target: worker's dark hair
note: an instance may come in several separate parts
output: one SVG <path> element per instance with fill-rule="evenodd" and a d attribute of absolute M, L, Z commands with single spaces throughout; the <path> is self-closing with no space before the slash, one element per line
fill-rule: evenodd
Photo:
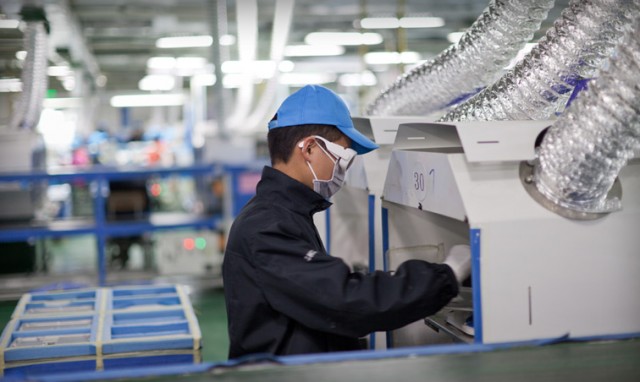
<path fill-rule="evenodd" d="M 296 144 L 305 138 L 314 135 L 318 135 L 332 142 L 339 140 L 343 135 L 337 127 L 330 125 L 309 124 L 283 127 L 276 128 L 269 130 L 267 138 L 271 162 L 272 165 L 282 162 L 287 163 L 290 159 Z"/>

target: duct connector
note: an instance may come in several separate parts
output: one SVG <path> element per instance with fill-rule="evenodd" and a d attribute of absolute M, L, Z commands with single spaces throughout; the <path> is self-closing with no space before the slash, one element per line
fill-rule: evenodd
<path fill-rule="evenodd" d="M 43 103 L 46 93 L 48 76 L 47 78 L 48 57 L 47 46 L 49 28 L 43 8 L 24 5 L 21 11 L 22 20 L 27 24 L 24 33 L 24 43 L 27 54 L 24 61 L 21 79 L 22 83 L 22 91 L 14 110 L 10 124 L 11 129 L 35 130 L 40 118 Z"/>
<path fill-rule="evenodd" d="M 621 189 L 617 178 L 621 170 L 640 148 L 640 62 L 640 13 L 636 13 L 634 21 L 627 26 L 622 40 L 617 46 L 607 68 L 601 71 L 600 76 L 590 84 L 588 90 L 580 94 L 562 116 L 549 128 L 538 149 L 532 179 L 537 191 L 554 204 L 567 211 L 573 211 L 576 217 L 593 218 L 621 209 Z"/>
<path fill-rule="evenodd" d="M 541 120 L 555 118 L 557 114 L 563 111 L 575 90 L 594 78 L 610 57 L 616 44 L 622 37 L 625 26 L 629 26 L 632 16 L 640 12 L 640 2 L 636 0 L 572 0 L 553 26 L 531 51 L 509 72 L 496 82 L 465 102 L 456 106 L 439 120 L 440 122 L 479 120 Z"/>
<path fill-rule="evenodd" d="M 418 66 L 399 78 L 389 87 L 381 92 L 374 101 L 369 104 L 365 113 L 370 116 L 399 115 L 427 115 L 462 101 L 498 79 L 503 73 L 504 68 L 531 39 L 554 4 L 554 0 L 493 0 L 457 43 L 451 46 L 432 60 Z"/>

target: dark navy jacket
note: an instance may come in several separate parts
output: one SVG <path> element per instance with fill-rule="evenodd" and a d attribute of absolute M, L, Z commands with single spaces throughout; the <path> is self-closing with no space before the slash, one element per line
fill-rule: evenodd
<path fill-rule="evenodd" d="M 375 331 L 393 330 L 439 311 L 458 293 L 458 285 L 450 267 L 417 260 L 411 260 L 401 264 L 393 274 L 379 271 L 369 274 L 355 273 L 338 257 L 328 256 L 313 222 L 312 215 L 329 207 L 331 203 L 305 185 L 270 167 L 265 167 L 254 198 L 247 204 L 235 220 L 230 230 L 223 263 L 223 279 L 229 326 L 230 347 L 229 358 L 255 353 L 267 353 L 285 355 L 334 351 L 355 350 L 359 348 L 358 338 Z"/>

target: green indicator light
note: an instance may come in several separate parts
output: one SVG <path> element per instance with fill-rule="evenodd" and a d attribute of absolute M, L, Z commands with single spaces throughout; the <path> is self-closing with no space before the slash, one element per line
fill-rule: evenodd
<path fill-rule="evenodd" d="M 48 89 L 46 93 L 46 98 L 55 98 L 57 95 L 57 90 L 55 89 Z"/>
<path fill-rule="evenodd" d="M 201 250 L 205 249 L 206 245 L 206 241 L 204 238 L 200 237 L 197 237 L 195 241 L 195 247 L 200 250 Z"/>

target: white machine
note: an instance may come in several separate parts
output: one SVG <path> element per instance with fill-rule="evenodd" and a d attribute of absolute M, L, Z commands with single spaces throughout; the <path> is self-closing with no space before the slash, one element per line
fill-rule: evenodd
<path fill-rule="evenodd" d="M 388 261 L 391 270 L 408 255 L 440 262 L 454 244 L 470 244 L 472 256 L 471 287 L 465 289 L 459 298 L 429 321 L 430 326 L 455 336 L 455 340 L 479 343 L 495 343 L 566 336 L 577 337 L 640 332 L 640 234 L 640 158 L 632 159 L 619 175 L 623 207 L 620 211 L 584 220 L 566 218 L 545 207 L 532 196 L 535 192 L 527 181 L 536 140 L 551 121 L 494 121 L 458 123 L 454 125 L 427 123 L 401 125 L 395 140 L 383 192 L 383 205 L 388 214 Z M 461 320 L 471 317 L 474 337 L 464 334 Z M 411 337 L 427 342 L 430 328 L 423 326 L 422 331 Z"/>
<path fill-rule="evenodd" d="M 332 254 L 341 257 L 352 266 L 369 268 L 370 258 L 374 258 L 375 269 L 383 269 L 381 217 L 381 197 L 392 147 L 400 123 L 429 122 L 433 120 L 425 117 L 353 117 L 354 127 L 381 147 L 363 156 L 357 156 L 353 164 L 347 173 L 344 187 L 331 200 L 335 205 L 325 214 L 315 214 L 315 221 L 322 238 Z"/>

